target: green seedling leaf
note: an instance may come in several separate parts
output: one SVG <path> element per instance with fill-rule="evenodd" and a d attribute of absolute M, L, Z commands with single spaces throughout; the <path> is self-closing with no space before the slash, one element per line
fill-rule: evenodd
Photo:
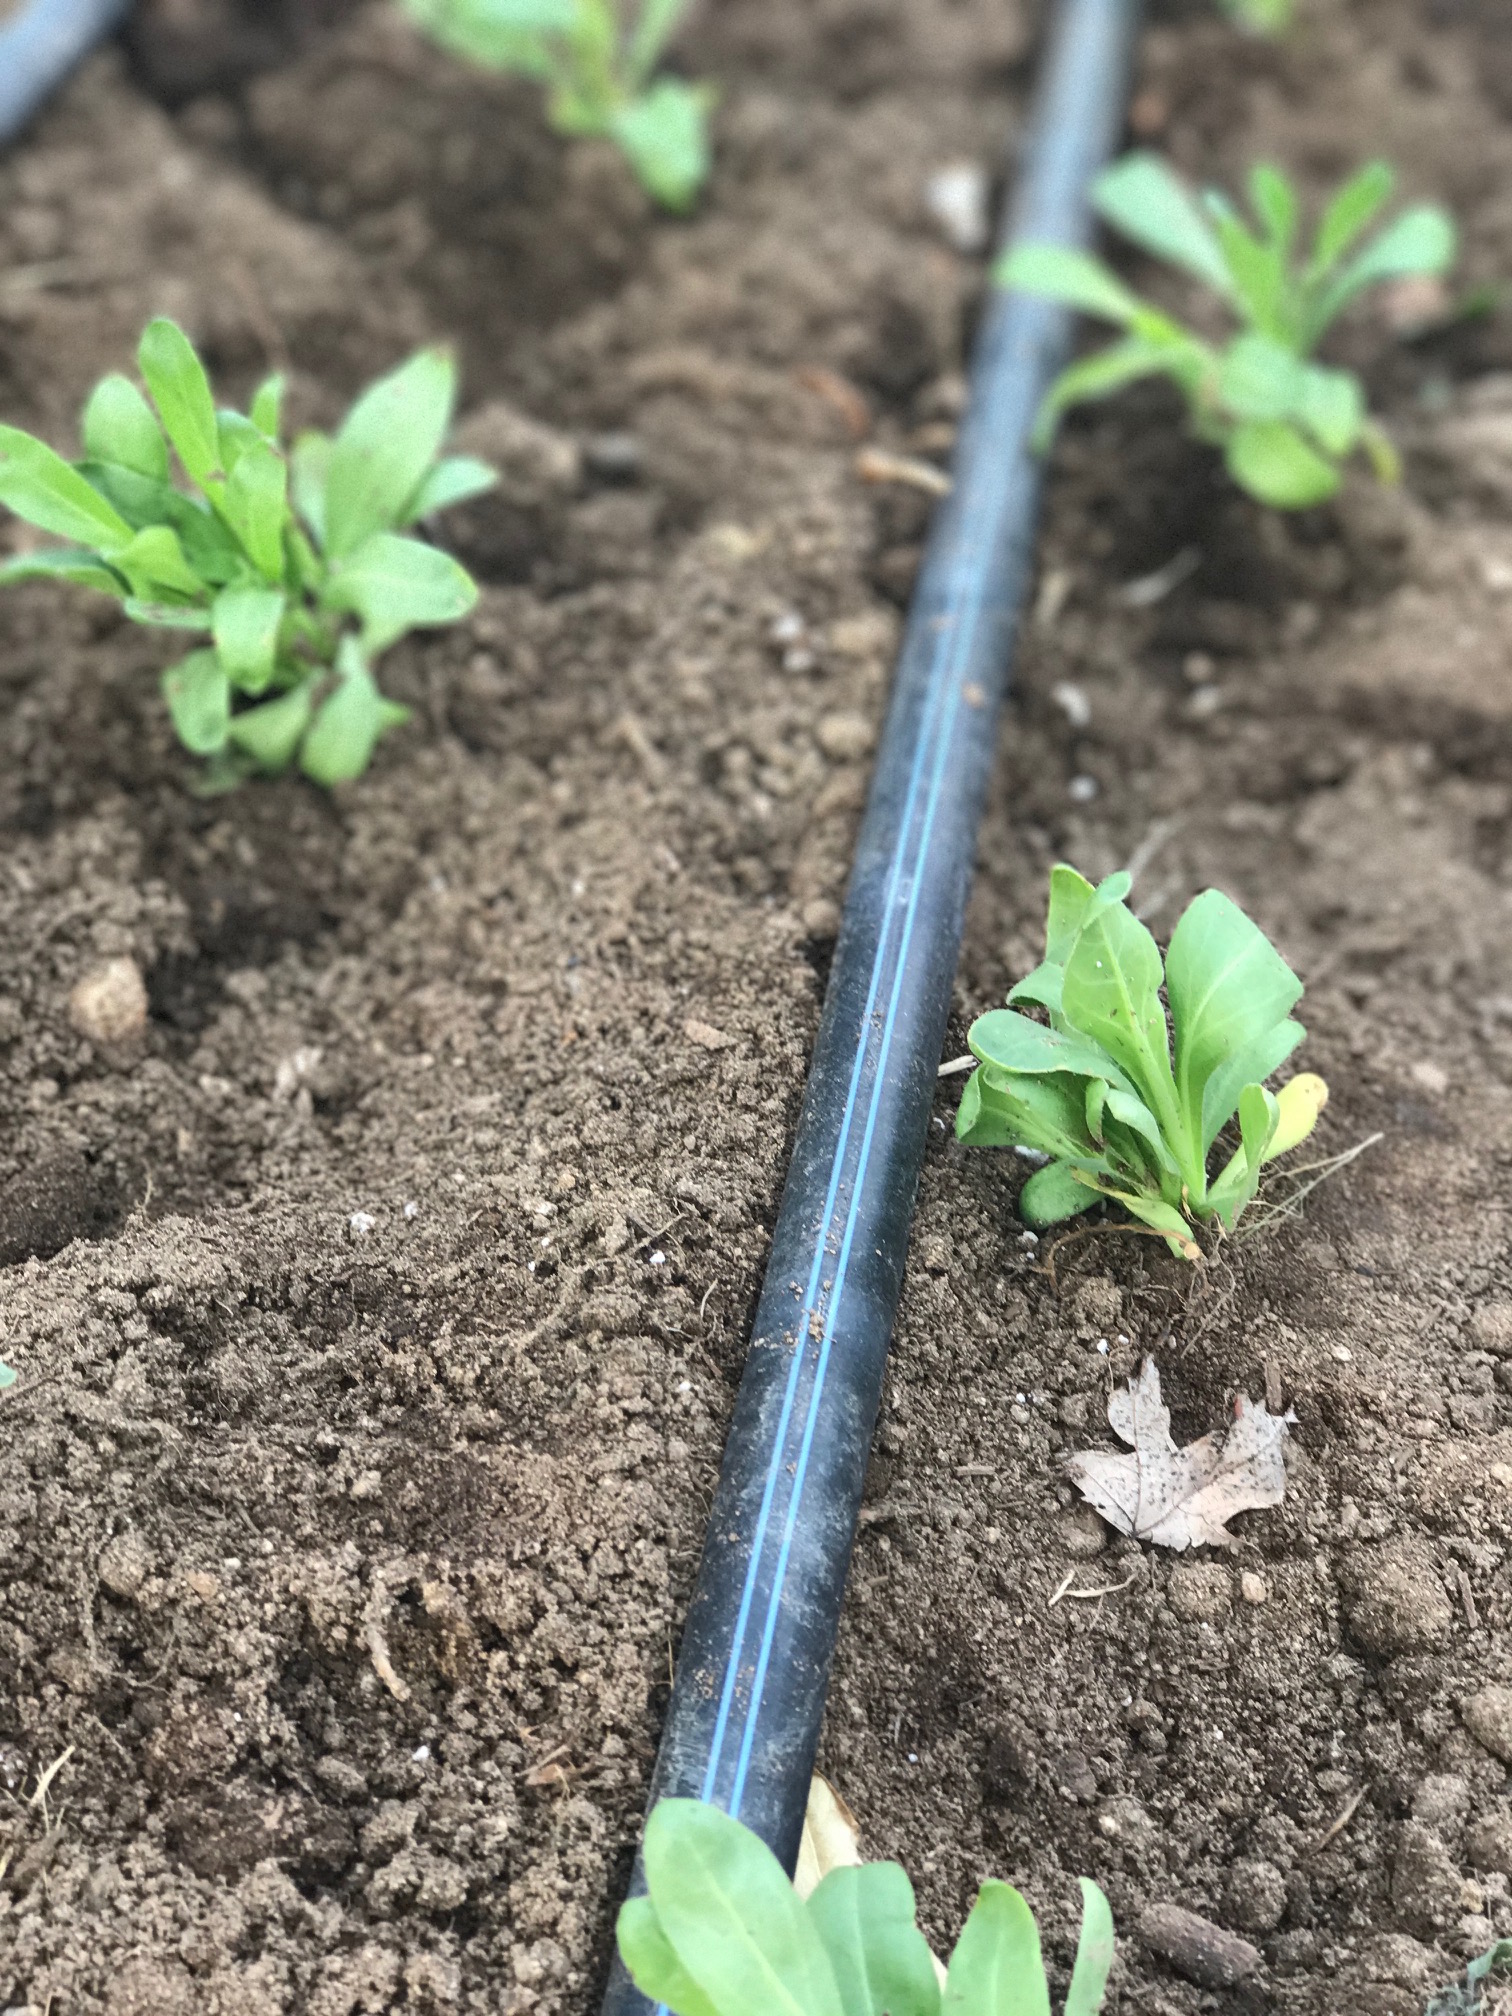
<path fill-rule="evenodd" d="M 251 404 L 249 417 L 252 423 L 270 444 L 276 445 L 279 437 L 285 380 L 282 374 L 274 374 L 264 381 L 255 394 Z"/>
<path fill-rule="evenodd" d="M 1036 421 L 1032 443 L 1037 452 L 1044 450 L 1061 415 L 1072 406 L 1104 398 L 1132 383 L 1153 376 L 1166 375 L 1188 390 L 1217 365 L 1206 349 L 1180 338 L 1154 338 L 1133 335 L 1065 368 L 1051 385 Z"/>
<path fill-rule="evenodd" d="M 147 527 L 136 533 L 127 545 L 112 555 L 112 563 L 124 574 L 137 598 L 151 601 L 169 597 L 176 600 L 199 601 L 203 597 L 204 585 L 199 575 L 188 562 L 175 532 L 165 524 Z"/>
<path fill-rule="evenodd" d="M 1247 422 L 1238 427 L 1229 440 L 1225 461 L 1234 480 L 1261 502 L 1282 509 L 1302 509 L 1319 504 L 1336 493 L 1341 483 L 1338 470 L 1312 447 L 1293 424 L 1281 420 Z"/>
<path fill-rule="evenodd" d="M 52 579 L 97 590 L 121 598 L 127 591 L 125 580 L 98 556 L 83 548 L 69 547 L 19 554 L 0 563 L 0 583 Z"/>
<path fill-rule="evenodd" d="M 300 764 L 305 773 L 319 784 L 330 785 L 357 777 L 366 769 L 378 740 L 388 727 L 398 725 L 408 718 L 408 710 L 382 697 L 355 639 L 344 638 L 337 661 L 338 685 L 319 707 L 300 748 Z"/>
<path fill-rule="evenodd" d="M 0 425 L 0 501 L 20 518 L 71 543 L 96 549 L 108 556 L 131 542 L 132 529 L 106 499 L 82 476 L 45 444 L 19 429 Z"/>
<path fill-rule="evenodd" d="M 123 467 L 150 478 L 166 481 L 169 469 L 167 445 L 151 408 L 136 387 L 121 374 L 111 374 L 99 382 L 86 405 L 81 429 L 87 454 L 93 460 Z"/>
<path fill-rule="evenodd" d="M 1024 1222 L 1032 1228 L 1043 1229 L 1081 1214 L 1094 1202 L 1093 1186 L 1084 1181 L 1076 1166 L 1065 1162 L 1052 1162 L 1030 1176 L 1019 1196 L 1019 1212 Z"/>
<path fill-rule="evenodd" d="M 649 1896 L 629 1899 L 621 1908 L 616 1923 L 616 1937 L 619 1954 L 634 1983 L 649 2000 L 666 2006 L 673 2016 L 721 2016 L 721 2012 L 686 1971 L 668 1939 Z"/>
<path fill-rule="evenodd" d="M 0 1392 L 16 1385 L 17 1376 L 12 1368 L 0 1360 Z"/>
<path fill-rule="evenodd" d="M 162 691 L 180 741 L 193 754 L 212 755 L 224 747 L 230 722 L 230 688 L 226 675 L 213 650 L 199 650 L 162 674 Z"/>
<path fill-rule="evenodd" d="M 893 1863 L 872 1863 L 830 1871 L 808 1900 L 808 1911 L 835 1974 L 844 2016 L 940 2016 L 940 1994 L 930 1947 L 915 1923 L 915 1896 L 903 1868 Z"/>
<path fill-rule="evenodd" d="M 1079 1879 L 1083 1900 L 1083 1912 L 1077 1951 L 1064 2009 L 1064 2016 L 1099 2016 L 1105 1999 L 1107 1982 L 1115 1955 L 1114 1921 L 1106 1896 L 1095 1882 L 1084 1877 Z"/>
<path fill-rule="evenodd" d="M 1285 1062 L 1305 1036 L 1303 1026 L 1292 1020 L 1285 1020 L 1255 1039 L 1253 1043 L 1236 1051 L 1227 1061 L 1215 1067 L 1202 1092 L 1201 1139 L 1204 1161 L 1220 1131 L 1236 1113 L 1240 1092 L 1246 1084 L 1262 1082 Z"/>
<path fill-rule="evenodd" d="M 1006 252 L 993 273 L 998 285 L 1065 303 L 1084 313 L 1132 328 L 1151 310 L 1100 261 L 1089 254 L 1052 245 L 1020 244 Z"/>
<path fill-rule="evenodd" d="M 1312 340 L 1316 340 L 1347 304 L 1372 285 L 1398 277 L 1443 274 L 1452 263 L 1457 249 L 1457 233 L 1451 218 L 1440 208 L 1424 205 L 1405 212 L 1382 231 L 1323 292 L 1312 321 Z"/>
<path fill-rule="evenodd" d="M 651 1901 L 679 1962 L 723 2016 L 845 2016 L 837 1981 L 814 1924 L 772 1853 L 752 1834 L 716 1808 L 689 1800 L 663 1800 L 653 1810 L 645 1831 L 644 1860 Z"/>
<path fill-rule="evenodd" d="M 1033 1914 L 1020 1893 L 1005 1882 L 985 1882 L 949 1962 L 947 1982 L 942 2002 L 943 2016 L 1050 2016 L 1049 1996 Z"/>
<path fill-rule="evenodd" d="M 995 1072 L 1030 1075 L 1061 1073 L 1100 1078 L 1130 1090 L 1130 1080 L 1106 1047 L 1082 1039 L 1074 1029 L 1064 1032 L 1048 1028 L 1010 1009 L 993 1010 L 976 1019 L 967 1036 L 972 1052 Z"/>
<path fill-rule="evenodd" d="M 281 580 L 284 572 L 284 530 L 289 521 L 287 493 L 288 471 L 282 457 L 258 436 L 244 446 L 225 486 L 220 509 L 253 564 L 269 583 Z"/>
<path fill-rule="evenodd" d="M 552 71 L 550 36 L 570 34 L 576 11 L 574 0 L 403 0 L 407 11 L 416 24 L 451 52 L 478 66 L 544 80 Z M 529 25 L 529 18 L 537 19 L 550 15 L 546 28 Z"/>
<path fill-rule="evenodd" d="M 311 430 L 300 436 L 294 446 L 291 457 L 291 490 L 295 507 L 319 546 L 325 547 L 325 496 L 333 445 L 331 437 Z"/>
<path fill-rule="evenodd" d="M 627 69 L 631 83 L 639 88 L 650 77 L 688 8 L 689 0 L 642 0 L 628 50 Z"/>
<path fill-rule="evenodd" d="M 1358 380 L 1350 373 L 1311 364 L 1303 366 L 1295 413 L 1330 456 L 1345 457 L 1360 441 L 1366 418 L 1363 392 Z"/>
<path fill-rule="evenodd" d="M 1218 381 L 1218 393 L 1226 410 L 1241 420 L 1282 420 L 1294 414 L 1302 402 L 1304 368 L 1294 351 L 1275 339 L 1257 332 L 1237 337 L 1224 355 Z"/>
<path fill-rule="evenodd" d="M 1225 1168 L 1209 1189 L 1208 1203 L 1227 1229 L 1232 1230 L 1238 1217 L 1255 1194 L 1266 1153 L 1280 1120 L 1277 1098 L 1258 1085 L 1246 1086 L 1240 1094 L 1238 1109 L 1242 1142 Z"/>
<path fill-rule="evenodd" d="M 1212 216 L 1231 281 L 1231 291 L 1244 316 L 1258 331 L 1279 337 L 1285 333 L 1286 274 L 1284 260 L 1274 245 L 1257 239 L 1246 226 L 1226 197 L 1215 190 L 1206 193 L 1205 205 Z"/>
<path fill-rule="evenodd" d="M 210 632 L 211 618 L 208 609 L 188 607 L 182 604 L 164 603 L 128 595 L 122 602 L 123 612 L 129 620 L 148 626 L 196 632 Z"/>
<path fill-rule="evenodd" d="M 353 406 L 332 444 L 324 478 L 323 543 L 330 558 L 342 559 L 375 534 L 400 524 L 432 466 L 450 423 L 455 391 L 455 370 L 450 351 L 434 347 L 421 352 L 367 390 Z"/>
<path fill-rule="evenodd" d="M 610 130 L 628 158 L 643 188 L 662 206 L 679 213 L 691 208 L 711 170 L 707 90 L 679 79 L 664 77 L 623 107 L 614 116 Z"/>
<path fill-rule="evenodd" d="M 313 680 L 309 680 L 276 698 L 232 716 L 228 740 L 259 769 L 273 774 L 284 772 L 294 760 L 313 715 Z"/>
<path fill-rule="evenodd" d="M 1315 280 L 1328 274 L 1391 197 L 1397 178 L 1389 164 L 1379 160 L 1367 163 L 1338 190 L 1325 209 L 1319 225 L 1307 277 Z"/>
<path fill-rule="evenodd" d="M 263 693 L 273 678 L 281 623 L 287 606 L 283 590 L 242 584 L 225 590 L 217 598 L 212 613 L 212 628 L 217 653 L 231 683 L 239 691 L 253 696 Z"/>
<path fill-rule="evenodd" d="M 498 474 L 489 465 L 475 458 L 460 456 L 444 458 L 435 465 L 407 507 L 403 522 L 408 525 L 498 487 Z"/>
<path fill-rule="evenodd" d="M 1328 1088 L 1322 1077 L 1312 1073 L 1302 1073 L 1288 1082 L 1275 1097 L 1277 1113 L 1275 1129 L 1261 1159 L 1267 1163 L 1292 1150 L 1311 1134 L 1328 1099 Z"/>
<path fill-rule="evenodd" d="M 236 412 L 223 410 L 217 413 L 217 426 L 222 468 L 229 474 L 244 451 L 249 447 L 266 448 L 268 444 L 266 438 L 250 419 Z"/>
<path fill-rule="evenodd" d="M 79 472 L 117 511 L 135 531 L 166 524 L 176 532 L 188 560 L 205 583 L 214 586 L 223 585 L 245 570 L 245 559 L 229 530 L 205 506 L 173 488 L 170 484 L 115 465 L 90 462 L 80 465 Z"/>
<path fill-rule="evenodd" d="M 1149 1107 L 1166 1121 L 1175 1111 L 1165 1016 L 1159 997 L 1162 974 L 1160 956 L 1152 936 L 1120 900 L 1098 904 L 1094 899 L 1066 967 L 1061 1006 L 1070 1026 L 1120 1065 L 1126 1088 L 1137 1091 Z"/>
<path fill-rule="evenodd" d="M 452 623 L 468 613 L 477 600 L 477 587 L 455 560 L 437 548 L 393 533 L 379 533 L 371 537 L 334 572 L 325 596 L 327 606 L 356 614 L 362 621 L 365 643 L 370 651 L 380 651 L 411 628 Z"/>
<path fill-rule="evenodd" d="M 1302 995 L 1302 984 L 1256 925 L 1224 893 L 1210 888 L 1190 902 L 1177 925 L 1167 951 L 1165 977 L 1175 1035 L 1175 1073 L 1178 1101 L 1188 1139 L 1196 1143 L 1200 1160 L 1213 1137 L 1205 1138 L 1205 1095 L 1214 1073 L 1234 1059 L 1248 1056 L 1275 1036 Z"/>
<path fill-rule="evenodd" d="M 221 472 L 219 431 L 212 394 L 204 368 L 186 334 L 169 318 L 158 318 L 149 324 L 139 345 L 138 364 L 166 433 L 190 479 L 202 487 Z"/>
<path fill-rule="evenodd" d="M 1232 293 L 1232 278 L 1220 241 L 1188 189 L 1161 158 L 1149 152 L 1135 152 L 1124 157 L 1100 174 L 1092 186 L 1093 202 L 1100 215 L 1132 242 L 1194 275 L 1226 298 Z"/>
<path fill-rule="evenodd" d="M 1292 249 L 1298 225 L 1298 204 L 1294 189 L 1282 172 L 1269 164 L 1258 163 L 1250 170 L 1249 189 L 1251 204 L 1280 260 L 1284 261 Z"/>
<path fill-rule="evenodd" d="M 1130 1215 L 1163 1235 L 1170 1250 L 1177 1257 L 1195 1265 L 1202 1257 L 1201 1249 L 1188 1222 L 1179 1209 L 1157 1197 L 1110 1186 L 1100 1186 L 1103 1194 L 1122 1205 Z"/>
<path fill-rule="evenodd" d="M 1093 885 L 1064 862 L 1051 868 L 1045 955 L 1041 965 L 1009 991 L 1009 1006 L 1025 1003 L 1044 1006 L 1050 1013 L 1053 1027 L 1061 1027 L 1059 1020 L 1065 960 L 1069 955 L 1094 894 Z"/>

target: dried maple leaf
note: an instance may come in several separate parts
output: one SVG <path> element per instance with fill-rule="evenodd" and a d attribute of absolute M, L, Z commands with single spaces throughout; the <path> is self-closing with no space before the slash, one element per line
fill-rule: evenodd
<path fill-rule="evenodd" d="M 1100 1514 L 1123 1533 L 1180 1551 L 1196 1545 L 1233 1545 L 1225 1523 L 1239 1511 L 1277 1505 L 1285 1493 L 1284 1441 L 1294 1414 L 1276 1415 L 1241 1393 L 1236 1400 L 1234 1425 L 1227 1433 L 1215 1432 L 1181 1449 L 1174 1443 L 1155 1361 L 1147 1358 L 1138 1376 L 1112 1395 L 1107 1413 L 1115 1433 L 1131 1446 L 1132 1453 L 1082 1452 L 1069 1458 L 1069 1475 Z"/>

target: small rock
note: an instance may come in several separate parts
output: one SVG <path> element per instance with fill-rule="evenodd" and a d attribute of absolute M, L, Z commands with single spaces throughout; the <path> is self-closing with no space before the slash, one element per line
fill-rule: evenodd
<path fill-rule="evenodd" d="M 1095 1511 L 1088 1505 L 1081 1505 L 1062 1515 L 1056 1522 L 1057 1537 L 1064 1552 L 1075 1560 L 1091 1559 L 1103 1552 L 1107 1542 L 1107 1529 Z"/>
<path fill-rule="evenodd" d="M 355 1803 L 367 1799 L 369 1787 L 366 1776 L 355 1764 L 337 1755 L 327 1755 L 318 1759 L 313 1766 L 313 1774 L 318 1783 L 333 1796 L 346 1802 Z"/>
<path fill-rule="evenodd" d="M 645 459 L 642 444 L 634 434 L 623 430 L 613 430 L 589 437 L 583 445 L 582 456 L 587 473 L 602 483 L 621 484 L 635 483 L 641 475 Z"/>
<path fill-rule="evenodd" d="M 1099 1809 L 1096 1820 L 1098 1831 L 1108 1838 L 1130 1841 L 1151 1834 L 1154 1825 L 1147 1810 L 1132 1796 L 1120 1794 L 1105 1800 Z"/>
<path fill-rule="evenodd" d="M 1214 1622 L 1228 1614 L 1232 1599 L 1232 1584 L 1229 1571 L 1219 1563 L 1200 1561 L 1180 1561 L 1172 1567 L 1167 1592 L 1172 1606 L 1182 1616 L 1193 1621 Z"/>
<path fill-rule="evenodd" d="M 1235 1862 L 1230 1871 L 1226 1888 L 1227 1911 L 1234 1924 L 1247 1931 L 1261 1933 L 1273 1931 L 1279 1926 L 1286 1910 L 1287 1894 L 1285 1879 L 1275 1865 L 1263 1859 L 1248 1859 Z"/>
<path fill-rule="evenodd" d="M 1469 1326 L 1471 1336 L 1477 1346 L 1499 1357 L 1512 1356 L 1512 1301 L 1505 1298 L 1495 1298 L 1482 1303 L 1472 1314 Z"/>
<path fill-rule="evenodd" d="M 1390 1983 L 1412 1988 L 1424 1987 L 1432 1980 L 1436 1962 L 1431 1951 L 1416 1939 L 1402 1933 L 1385 1933 L 1369 1941 L 1361 1954 L 1362 1972 L 1366 1981 Z"/>
<path fill-rule="evenodd" d="M 1107 1275 L 1091 1275 L 1078 1286 L 1071 1297 L 1071 1314 L 1078 1338 L 1108 1336 L 1115 1332 L 1121 1316 L 1122 1298 L 1117 1284 Z"/>
<path fill-rule="evenodd" d="M 221 1584 L 219 1578 L 209 1571 L 195 1569 L 184 1576 L 185 1586 L 201 1602 L 208 1605 L 218 1602 L 221 1592 Z"/>
<path fill-rule="evenodd" d="M 1512 1877 L 1512 1806 L 1503 1806 L 1483 1816 L 1472 1825 L 1467 1834 L 1466 1846 L 1469 1863 L 1475 1868 Z"/>
<path fill-rule="evenodd" d="M 730 1047 L 732 1039 L 717 1027 L 696 1017 L 689 1017 L 684 1021 L 683 1032 L 687 1039 L 700 1047 L 713 1051 L 719 1051 Z"/>
<path fill-rule="evenodd" d="M 1051 1780 L 1063 1796 L 1082 1804 L 1089 1804 L 1097 1798 L 1099 1789 L 1089 1761 L 1084 1754 L 1076 1750 L 1069 1750 L 1053 1760 L 1049 1767 Z"/>
<path fill-rule="evenodd" d="M 118 956 L 94 968 L 76 983 L 70 994 L 68 1004 L 69 1017 L 78 1032 L 94 1042 L 110 1045 L 122 1044 L 139 1036 L 147 1024 L 149 1005 L 144 978 L 134 959 Z"/>
<path fill-rule="evenodd" d="M 1468 1812 L 1471 1800 L 1471 1787 L 1465 1778 L 1452 1774 L 1437 1774 L 1424 1778 L 1412 1800 L 1412 1817 L 1445 1837 L 1457 1830 Z"/>
<path fill-rule="evenodd" d="M 1264 1578 L 1254 1571 L 1243 1571 L 1240 1580 L 1240 1594 L 1245 1603 L 1256 1606 L 1264 1604 L 1269 1598 L 1269 1587 Z"/>
<path fill-rule="evenodd" d="M 1343 1578 L 1350 1598 L 1348 1617 L 1352 1634 L 1367 1650 L 1387 1657 L 1437 1648 L 1447 1642 L 1455 1617 L 1430 1551 L 1414 1536 L 1404 1536 L 1360 1555 L 1350 1563 Z"/>
<path fill-rule="evenodd" d="M 1512 1686 L 1493 1684 L 1481 1689 L 1460 1703 L 1460 1712 L 1465 1726 L 1475 1741 L 1506 1764 L 1512 1765 Z"/>
<path fill-rule="evenodd" d="M 1428 1060 L 1418 1060 L 1409 1067 L 1409 1075 L 1416 1084 L 1432 1096 L 1441 1096 L 1448 1090 L 1450 1082 L 1448 1073 L 1440 1066 Z"/>
<path fill-rule="evenodd" d="M 97 1563 L 97 1570 L 101 1583 L 113 1594 L 126 1600 L 134 1599 L 143 1586 L 152 1567 L 152 1553 L 144 1537 L 137 1530 L 128 1530 L 113 1537 L 102 1550 Z"/>
<path fill-rule="evenodd" d="M 1460 1875 L 1440 1837 L 1416 1820 L 1407 1820 L 1401 1828 L 1391 1882 L 1391 1900 L 1398 1917 L 1411 1931 L 1430 1938 L 1440 1929 L 1451 1924 L 1462 1908 Z"/>
<path fill-rule="evenodd" d="M 841 918 L 840 906 L 828 898 L 819 897 L 811 900 L 804 905 L 801 914 L 801 920 L 804 928 L 811 938 L 818 940 L 832 939 L 838 934 Z"/>
<path fill-rule="evenodd" d="M 925 204 L 953 248 L 964 255 L 973 256 L 986 250 L 991 230 L 989 207 L 990 181 L 985 166 L 976 162 L 958 162 L 947 165 L 931 175 L 925 185 Z"/>
<path fill-rule="evenodd" d="M 823 753 L 834 761 L 858 761 L 866 756 L 873 747 L 875 732 L 873 724 L 864 715 L 853 712 L 837 712 L 823 716 L 815 727 L 816 738 Z"/>
<path fill-rule="evenodd" d="M 1016 1724 L 1009 1724 L 995 1732 L 989 1741 L 983 1773 L 984 1788 L 990 1798 L 1005 1799 L 1019 1796 L 1026 1785 L 1032 1785 L 1038 1775 L 1033 1742 L 1026 1730 Z"/>
<path fill-rule="evenodd" d="M 1187 1979 L 1203 1987 L 1218 1989 L 1232 1988 L 1254 1976 L 1261 1967 L 1261 1954 L 1252 1944 L 1184 1908 L 1169 1904 L 1156 1904 L 1145 1909 L 1138 1922 L 1138 1934 L 1146 1945 Z"/>

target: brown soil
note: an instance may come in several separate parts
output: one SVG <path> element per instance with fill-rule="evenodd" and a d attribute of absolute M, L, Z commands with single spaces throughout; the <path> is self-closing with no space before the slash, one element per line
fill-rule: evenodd
<path fill-rule="evenodd" d="M 925 498 L 861 486 L 842 378 L 867 400 L 881 444 L 937 453 L 947 440 L 981 266 L 946 247 L 922 200 L 930 170 L 996 155 L 1021 116 L 1034 24 L 997 0 L 724 0 L 689 40 L 687 60 L 724 81 L 718 180 L 696 221 L 653 218 L 609 154 L 543 137 L 529 92 L 466 77 L 387 16 L 290 7 L 274 56 L 134 56 L 172 118 L 107 54 L 0 168 L 0 412 L 57 437 L 154 308 L 183 317 L 232 391 L 287 360 L 301 416 L 330 416 L 365 377 L 433 330 L 462 346 L 472 439 L 505 463 L 505 489 L 452 527 L 487 591 L 470 625 L 393 654 L 388 683 L 417 709 L 364 782 L 330 799 L 294 782 L 205 802 L 188 791 L 154 692 L 165 641 L 41 587 L 1 601 L 0 1353 L 21 1379 L 0 1406 L 0 2006 L 64 2016 L 344 2016 L 393 2010 L 587 2012 L 598 1992 L 796 1108 Z M 1013 1219 L 1016 1161 L 954 1149 L 941 1095 L 822 1760 L 883 1852 L 905 1859 L 942 1942 L 990 1871 L 1024 1882 L 1064 1965 L 1076 1872 L 1105 1883 L 1123 1934 L 1113 2009 L 1409 2015 L 1512 1921 L 1508 1701 L 1482 1691 L 1512 1664 L 1512 652 L 1512 314 L 1402 345 L 1375 310 L 1342 339 L 1407 450 L 1407 485 L 1285 522 L 1232 497 L 1156 395 L 1081 421 L 1065 436 L 959 985 L 961 1027 L 1033 959 L 1047 864 L 1104 872 L 1139 853 L 1143 909 L 1159 930 L 1210 880 L 1261 918 L 1308 981 L 1309 1058 L 1334 1084 L 1321 1152 L 1378 1141 L 1263 1236 L 1230 1245 L 1199 1278 L 1111 1232 L 1059 1249 L 1052 1277 Z M 1312 191 L 1376 150 L 1463 218 L 1471 280 L 1512 269 L 1512 103 L 1495 0 L 1308 0 L 1284 50 L 1241 44 L 1201 5 L 1166 12 L 1145 37 L 1139 118 L 1189 169 L 1230 178 L 1258 151 L 1289 162 Z M 1150 1557 L 1073 1509 L 1060 1452 L 1098 1439 L 1109 1383 L 1155 1349 L 1183 1438 L 1271 1380 L 1299 1414 L 1286 1504 L 1242 1519 L 1232 1557 Z M 1138 1933 L 1150 1904 L 1185 1904 L 1256 1943 L 1264 1971 L 1235 1990 L 1190 1985 Z M 147 977 L 148 1027 L 111 1048 L 78 1033 L 67 1000 L 81 976 L 125 956 Z M 1201 563 L 1164 601 L 1134 608 L 1119 590 L 1190 546 Z"/>

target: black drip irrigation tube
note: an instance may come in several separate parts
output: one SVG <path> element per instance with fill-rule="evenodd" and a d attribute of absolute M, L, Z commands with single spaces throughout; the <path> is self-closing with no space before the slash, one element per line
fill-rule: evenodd
<path fill-rule="evenodd" d="M 993 292 L 975 345 L 971 397 L 956 453 L 951 492 L 938 513 L 914 596 L 862 828 L 793 1153 L 651 1786 L 651 1798 L 693 1797 L 722 1806 L 764 1838 L 791 1872 L 795 1864 L 945 1033 L 978 829 L 994 755 L 996 724 L 1029 577 L 1042 471 L 1029 445 L 1036 412 L 1071 343 L 1069 311 L 1023 295 Z M 1084 246 L 1092 230 L 1086 191 L 1120 135 L 1139 0 L 1061 0 L 1004 241 Z M 650 2006 L 615 1960 L 604 2016 L 641 2016 Z"/>
<path fill-rule="evenodd" d="M 0 26 L 0 147 L 16 138 L 44 102 L 94 46 L 121 23 L 131 0 L 30 0 L 14 18 Z"/>

